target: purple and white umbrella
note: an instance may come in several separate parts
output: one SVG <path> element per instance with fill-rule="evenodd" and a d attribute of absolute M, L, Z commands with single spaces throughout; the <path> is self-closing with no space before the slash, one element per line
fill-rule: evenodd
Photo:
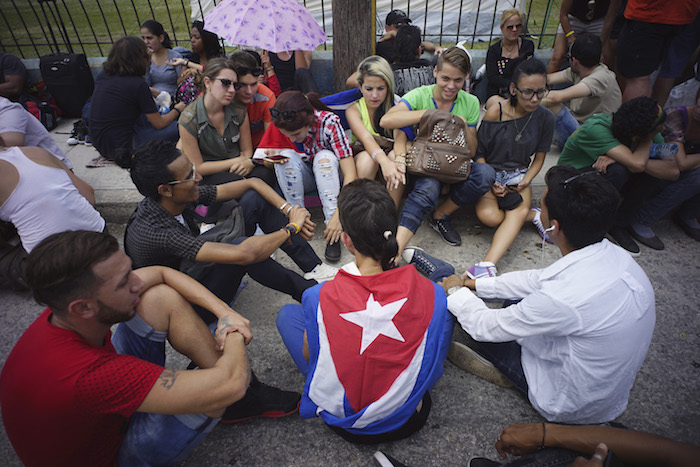
<path fill-rule="evenodd" d="M 322 29 L 307 9 L 296 0 L 224 0 L 205 16 L 205 29 L 219 35 L 233 44 L 251 46 L 275 52 L 298 50 L 313 50 L 328 39 Z"/>

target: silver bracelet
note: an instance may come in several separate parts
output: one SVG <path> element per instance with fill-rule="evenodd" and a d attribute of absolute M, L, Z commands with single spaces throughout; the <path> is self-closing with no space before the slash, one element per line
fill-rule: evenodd
<path fill-rule="evenodd" d="M 290 205 L 290 203 L 288 202 L 286 202 L 284 203 L 278 208 L 281 213 L 283 209 L 285 208 L 283 207 Z"/>

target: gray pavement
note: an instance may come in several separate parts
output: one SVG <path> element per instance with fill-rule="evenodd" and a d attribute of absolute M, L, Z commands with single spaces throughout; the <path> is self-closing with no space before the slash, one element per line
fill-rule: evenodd
<path fill-rule="evenodd" d="M 371 454 L 379 448 L 409 465 L 465 465 L 470 455 L 483 455 L 497 460 L 493 445 L 501 430 L 510 423 L 541 422 L 541 417 L 514 390 L 497 387 L 462 371 L 448 362 L 443 376 L 432 391 L 433 407 L 426 426 L 407 440 L 375 446 L 357 446 L 347 443 L 329 430 L 320 419 L 306 420 L 295 415 L 279 420 L 255 420 L 232 426 L 219 426 L 185 461 L 185 465 L 347 465 L 372 466 Z M 668 219 L 663 219 L 654 229 L 666 245 L 665 251 L 654 251 L 642 246 L 642 254 L 637 260 L 651 279 L 656 295 L 657 323 L 649 352 L 631 393 L 627 410 L 617 421 L 631 428 L 652 432 L 678 440 L 700 444 L 700 291 L 700 244 L 687 237 Z M 302 391 L 303 379 L 290 358 L 275 327 L 276 310 L 292 300 L 250 280 L 233 307 L 251 320 L 255 337 L 248 349 L 253 369 L 262 381 L 282 388 Z M 121 240 L 125 221 L 140 197 L 125 171 L 117 167 L 88 169 L 83 166 L 98 153 L 95 149 L 81 145 L 70 147 L 63 143 L 72 127 L 72 121 L 63 121 L 54 133 L 73 163 L 75 172 L 95 188 L 98 208 L 108 221 L 110 231 Z M 494 231 L 479 224 L 471 207 L 455 215 L 454 224 L 464 239 L 461 247 L 448 246 L 428 225 L 421 226 L 414 242 L 436 256 L 451 262 L 462 272 L 486 253 Z M 28 295 L 0 291 L 0 311 L 1 321 L 0 358 L 4 362 L 16 340 L 42 310 Z M 499 272 L 537 268 L 557 260 L 561 255 L 553 245 L 546 245 L 543 253 L 538 233 L 527 224 L 499 265 Z M 20 465 L 3 430 L 0 439 L 0 465 Z M 543 174 L 556 162 L 557 153 L 548 154 L 545 166 L 533 184 L 535 205 L 543 191 Z M 170 351 L 169 366 L 183 369 L 188 361 Z M 282 251 L 274 255 L 285 267 L 296 268 Z M 324 253 L 320 230 L 312 243 L 318 254 Z M 322 212 L 315 207 L 311 212 L 318 225 L 322 224 Z M 351 261 L 351 254 L 344 248 L 341 264 Z M 455 338 L 462 338 L 462 330 L 455 330 Z"/>

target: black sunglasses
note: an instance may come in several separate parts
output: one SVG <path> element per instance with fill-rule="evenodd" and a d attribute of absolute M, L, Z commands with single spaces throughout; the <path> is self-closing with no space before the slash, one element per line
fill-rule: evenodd
<path fill-rule="evenodd" d="M 239 91 L 242 87 L 242 83 L 230 80 L 231 79 L 223 78 L 214 78 L 215 80 L 219 80 L 224 87 L 228 89 L 231 85 L 233 85 L 235 91 Z"/>
<path fill-rule="evenodd" d="M 505 28 L 507 29 L 514 30 L 522 28 L 522 23 L 516 23 L 518 24 L 506 25 Z"/>
<path fill-rule="evenodd" d="M 236 72 L 239 77 L 242 76 L 249 74 L 254 75 L 252 76 L 257 77 L 263 74 L 263 68 L 259 66 L 252 68 L 247 67 L 243 66 L 238 66 L 240 67 L 235 67 Z"/>
<path fill-rule="evenodd" d="M 293 121 L 296 116 L 297 112 L 306 112 L 306 110 L 284 110 L 280 111 L 280 110 L 273 107 L 269 109 L 271 117 L 275 119 L 279 119 L 281 115 L 283 120 L 288 121 Z"/>

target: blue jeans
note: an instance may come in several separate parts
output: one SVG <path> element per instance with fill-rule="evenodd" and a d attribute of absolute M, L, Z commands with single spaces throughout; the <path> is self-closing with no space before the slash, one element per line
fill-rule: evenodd
<path fill-rule="evenodd" d="M 168 415 L 136 412 L 131 417 L 128 431 L 119 452 L 119 465 L 139 466 L 146 465 L 177 465 L 200 443 L 219 421 L 202 414 Z M 156 331 L 136 314 L 131 320 L 119 324 L 112 338 L 112 343 L 119 354 L 134 356 L 162 366 L 165 362 L 165 341 L 168 333 Z"/>
<path fill-rule="evenodd" d="M 276 325 L 285 345 L 293 360 L 305 378 L 307 377 L 309 369 L 309 362 L 304 358 L 303 353 L 304 334 L 306 330 L 304 318 L 304 312 L 302 306 L 297 304 L 290 304 L 282 307 L 278 314 Z M 444 331 L 444 337 L 443 341 L 445 345 L 440 349 L 439 360 L 444 361 L 450 346 L 454 320 L 452 314 L 448 312 L 445 316 L 446 323 Z"/>
<path fill-rule="evenodd" d="M 570 135 L 580 126 L 577 120 L 573 116 L 568 108 L 562 104 L 561 109 L 556 116 L 553 138 L 553 144 L 559 148 L 563 148 Z"/>
<path fill-rule="evenodd" d="M 644 206 L 637 212 L 637 217 L 640 223 L 649 226 L 651 226 L 665 215 L 672 209 L 679 204 L 683 203 L 678 213 L 682 219 L 690 219 L 700 217 L 700 167 L 690 171 L 682 172 L 679 179 L 674 182 L 667 182 L 663 188 Z"/>
<path fill-rule="evenodd" d="M 439 199 L 441 182 L 433 178 L 417 177 L 413 189 L 409 194 L 404 207 L 400 214 L 399 225 L 407 228 L 415 233 L 426 215 L 433 211 Z M 465 181 L 451 185 L 450 198 L 454 203 L 461 207 L 475 202 L 492 187 L 495 177 L 495 170 L 489 164 L 472 162 L 469 178 Z"/>
<path fill-rule="evenodd" d="M 177 120 L 171 123 L 164 128 L 159 130 L 153 127 L 144 114 L 142 114 L 136 121 L 133 128 L 134 134 L 132 144 L 134 149 L 147 142 L 155 140 L 166 140 L 174 143 L 178 141 L 179 137 L 178 123 Z"/>
<path fill-rule="evenodd" d="M 341 175 L 339 171 L 339 159 L 332 151 L 322 150 L 315 155 L 311 163 L 305 161 L 297 153 L 287 152 L 283 155 L 290 157 L 286 164 L 275 164 L 275 171 L 279 185 L 287 202 L 304 207 L 304 194 L 317 188 L 323 209 L 326 225 L 337 210 L 337 200 L 341 186 Z"/>

